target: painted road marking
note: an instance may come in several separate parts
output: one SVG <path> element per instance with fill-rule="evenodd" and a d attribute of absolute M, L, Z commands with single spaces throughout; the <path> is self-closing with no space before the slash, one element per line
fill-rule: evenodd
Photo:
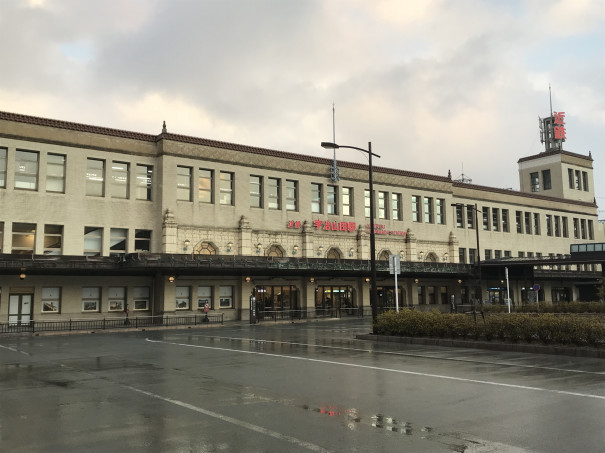
<path fill-rule="evenodd" d="M 563 395 L 598 399 L 605 400 L 605 396 L 596 395 L 583 393 L 549 389 L 537 387 L 503 383 L 442 375 L 401 370 L 365 365 L 350 363 L 310 358 L 266 353 L 255 351 L 246 351 L 236 349 L 197 345 L 170 342 L 159 340 L 154 340 L 147 338 L 146 341 L 153 343 L 157 343 L 178 346 L 213 350 L 234 352 L 238 353 L 260 355 L 279 358 L 284 358 L 294 360 L 298 360 L 335 365 L 346 366 L 357 368 L 398 373 L 403 374 L 441 379 L 495 386 L 524 390 L 529 390 L 545 392 Z"/>

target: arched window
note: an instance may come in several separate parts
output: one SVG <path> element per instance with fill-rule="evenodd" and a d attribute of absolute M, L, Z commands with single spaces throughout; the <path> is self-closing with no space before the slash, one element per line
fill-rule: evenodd
<path fill-rule="evenodd" d="M 430 252 L 426 257 L 425 261 L 428 262 L 437 262 L 439 261 L 437 256 L 434 252 Z"/>
<path fill-rule="evenodd" d="M 384 250 L 385 251 L 382 251 L 378 257 L 378 260 L 389 261 L 389 257 L 390 255 L 388 251 Z"/>
<path fill-rule="evenodd" d="M 267 256 L 272 257 L 283 257 L 284 255 L 283 249 L 280 246 L 276 245 L 272 245 L 268 250 L 267 252 Z"/>
<path fill-rule="evenodd" d="M 206 255 L 216 255 L 216 249 L 212 243 L 208 242 L 202 242 L 195 248 L 194 252 L 195 254 Z"/>
<path fill-rule="evenodd" d="M 327 259 L 334 259 L 338 260 L 342 258 L 342 255 L 340 251 L 336 248 L 332 248 L 328 251 L 327 255 Z"/>

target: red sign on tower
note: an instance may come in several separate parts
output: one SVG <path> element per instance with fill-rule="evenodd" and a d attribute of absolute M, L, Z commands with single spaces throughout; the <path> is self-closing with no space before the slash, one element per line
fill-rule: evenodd
<path fill-rule="evenodd" d="M 565 140 L 566 138 L 566 132 L 564 124 L 565 124 L 565 112 L 553 112 L 554 122 L 554 139 Z"/>

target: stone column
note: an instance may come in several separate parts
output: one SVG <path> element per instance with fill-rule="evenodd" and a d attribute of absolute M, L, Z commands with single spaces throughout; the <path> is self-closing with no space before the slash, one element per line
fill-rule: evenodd
<path fill-rule="evenodd" d="M 164 216 L 162 235 L 162 249 L 163 253 L 178 253 L 177 238 L 178 225 L 171 210 L 167 209 Z"/>

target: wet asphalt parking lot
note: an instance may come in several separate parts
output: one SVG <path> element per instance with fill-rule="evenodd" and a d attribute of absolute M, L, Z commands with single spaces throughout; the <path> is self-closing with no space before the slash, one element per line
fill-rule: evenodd
<path fill-rule="evenodd" d="M 605 452 L 605 360 L 584 358 L 371 342 L 354 339 L 356 334 L 370 332 L 370 319 L 359 320 L 250 325 L 242 323 L 190 329 L 40 336 L 0 336 L 0 452 L 505 452 Z"/>

